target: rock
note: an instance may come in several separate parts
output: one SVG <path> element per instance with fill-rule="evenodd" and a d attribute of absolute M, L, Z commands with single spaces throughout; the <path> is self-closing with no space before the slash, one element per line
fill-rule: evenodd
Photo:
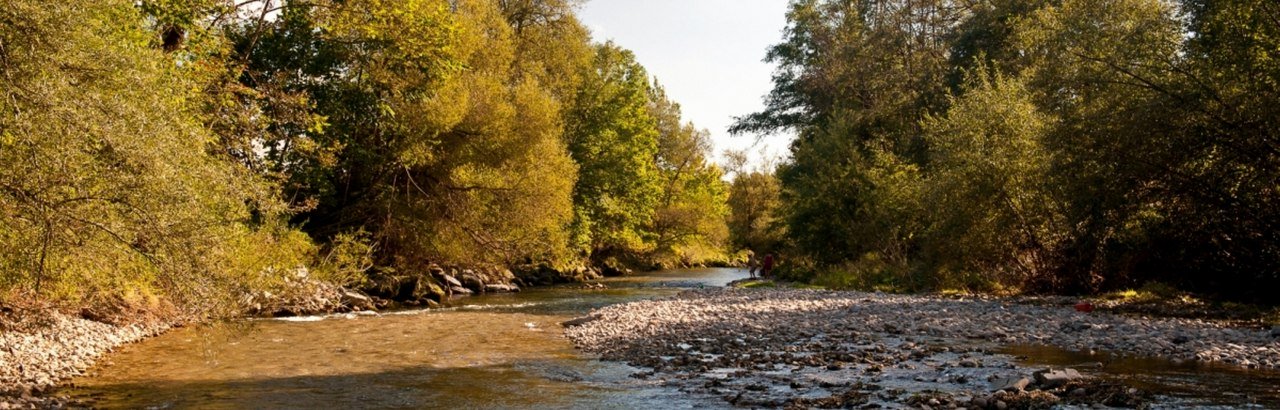
<path fill-rule="evenodd" d="M 444 280 L 446 285 L 452 287 L 462 287 L 463 285 L 458 279 L 450 275 L 441 272 L 439 276 Z"/>
<path fill-rule="evenodd" d="M 1004 378 L 999 378 L 993 381 L 991 385 L 991 391 L 1022 391 L 1031 384 L 1031 380 L 1025 377 L 1008 377 Z"/>
<path fill-rule="evenodd" d="M 1038 384 L 1046 388 L 1053 388 L 1061 386 L 1071 381 L 1085 378 L 1082 374 L 1073 369 L 1068 368 L 1061 370 L 1055 370 L 1049 369 L 1035 372 L 1034 376 Z"/>
<path fill-rule="evenodd" d="M 343 289 L 341 292 L 340 298 L 341 304 L 350 308 L 355 311 L 370 310 L 377 310 L 373 300 L 368 296 L 354 291 Z"/>
<path fill-rule="evenodd" d="M 977 360 L 969 358 L 970 359 L 964 359 L 959 362 L 959 367 L 971 368 L 975 368 L 980 366 L 980 364 Z"/>
<path fill-rule="evenodd" d="M 458 295 L 470 295 L 474 293 L 472 290 L 465 287 L 459 286 L 453 286 L 449 288 L 453 294 Z"/>
<path fill-rule="evenodd" d="M 489 284 L 485 286 L 485 292 L 504 293 L 514 292 L 518 292 L 521 290 L 519 288 L 512 285 L 498 284 Z"/>
<path fill-rule="evenodd" d="M 1271 337 L 1276 338 L 1280 338 L 1280 326 L 1274 326 L 1270 331 L 1269 333 Z"/>
<path fill-rule="evenodd" d="M 1061 324 L 1060 329 L 1065 332 L 1078 332 L 1092 329 L 1091 325 L 1087 323 L 1075 322 L 1067 322 Z"/>
<path fill-rule="evenodd" d="M 590 322 L 599 319 L 599 316 L 595 315 L 590 315 L 576 318 L 565 321 L 560 323 L 562 327 L 570 327 L 579 326 Z"/>
<path fill-rule="evenodd" d="M 1190 338 L 1187 336 L 1182 334 L 1178 334 L 1171 339 L 1171 342 L 1175 344 L 1182 344 L 1186 343 L 1190 341 Z"/>
<path fill-rule="evenodd" d="M 1008 404 L 1005 401 L 999 400 L 995 402 L 995 408 L 998 410 L 1004 410 L 1008 408 Z"/>
<path fill-rule="evenodd" d="M 427 268 L 428 272 L 432 274 L 437 276 L 444 275 L 445 271 L 442 267 L 434 263 L 430 263 Z"/>
<path fill-rule="evenodd" d="M 483 280 L 471 270 L 464 270 L 461 275 L 460 279 L 464 286 L 469 289 L 476 292 L 483 292 L 485 289 L 485 284 Z"/>
<path fill-rule="evenodd" d="M 984 409 L 988 406 L 989 402 L 988 398 L 982 397 L 976 397 L 971 400 L 970 404 L 975 408 Z"/>

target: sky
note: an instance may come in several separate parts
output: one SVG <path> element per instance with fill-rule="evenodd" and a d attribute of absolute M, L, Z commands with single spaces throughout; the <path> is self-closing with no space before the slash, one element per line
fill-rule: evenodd
<path fill-rule="evenodd" d="M 763 109 L 763 98 L 772 88 L 773 65 L 762 62 L 768 47 L 781 41 L 788 0 L 587 0 L 578 13 L 582 21 L 591 30 L 595 41 L 613 40 L 617 45 L 634 51 L 637 59 L 665 88 L 669 97 L 681 105 L 684 119 L 711 133 L 717 159 L 725 149 L 747 149 L 754 164 L 759 164 L 765 156 L 783 156 L 792 136 L 788 134 L 758 138 L 754 135 L 730 136 L 727 130 L 734 118 Z"/>

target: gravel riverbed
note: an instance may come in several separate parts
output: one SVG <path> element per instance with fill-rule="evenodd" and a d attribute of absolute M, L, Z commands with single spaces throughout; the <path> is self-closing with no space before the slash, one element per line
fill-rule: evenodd
<path fill-rule="evenodd" d="M 1280 369 L 1280 339 L 1275 330 L 1236 328 L 1202 320 L 1140 317 L 1075 312 L 1068 300 L 1031 304 L 1005 299 L 970 299 L 791 289 L 747 289 L 728 288 L 689 291 L 668 299 L 628 303 L 601 308 L 566 328 L 566 334 L 581 349 L 652 370 L 636 376 L 661 379 L 691 393 L 718 396 L 734 405 L 754 407 L 899 407 L 906 405 L 923 408 L 1040 408 L 1056 404 L 1134 406 L 1150 402 L 1149 394 L 1086 377 L 1098 363 L 1083 363 L 1070 370 L 1029 368 L 1018 365 L 1010 355 L 992 353 L 998 347 L 1017 344 L 1043 344 L 1076 351 L 1099 351 L 1124 356 L 1151 356 L 1183 361 L 1223 362 L 1246 368 Z"/>
<path fill-rule="evenodd" d="M 61 381 L 80 374 L 88 369 L 97 358 L 119 346 L 138 341 L 165 331 L 169 326 L 162 324 L 146 324 L 116 325 L 93 321 L 52 311 L 28 314 L 5 321 L 0 329 L 0 409 L 60 407 L 65 404 L 61 399 L 46 395 Z"/>

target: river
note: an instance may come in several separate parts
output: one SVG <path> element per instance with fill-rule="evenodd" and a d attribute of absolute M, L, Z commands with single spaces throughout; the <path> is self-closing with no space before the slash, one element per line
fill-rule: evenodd
<path fill-rule="evenodd" d="M 558 323 L 608 304 L 670 296 L 689 288 L 724 285 L 746 274 L 737 268 L 670 271 L 603 280 L 608 289 L 590 290 L 575 286 L 536 288 L 513 294 L 494 294 L 456 299 L 445 309 L 396 311 L 375 315 L 350 314 L 282 319 L 259 319 L 177 329 L 110 354 L 61 393 L 101 408 L 419 408 L 721 408 L 729 406 L 718 398 L 682 393 L 658 380 L 629 377 L 639 370 L 622 364 L 600 361 L 573 348 Z M 1228 366 L 1176 365 L 1161 359 L 1119 361 L 1095 372 L 1165 395 L 1173 405 L 1280 406 L 1280 376 L 1275 372 L 1246 371 Z M 1066 365 L 1113 360 L 1041 347 L 1015 346 L 1002 349 L 1028 365 Z"/>
<path fill-rule="evenodd" d="M 583 314 L 593 308 L 615 303 L 668 296 L 691 287 L 722 286 L 747 274 L 734 268 L 671 271 L 601 281 L 609 288 L 589 291 L 576 286 L 535 288 L 512 294 L 495 294 L 455 299 L 446 309 L 400 311 L 373 316 L 341 315 L 237 321 L 232 323 L 177 329 L 139 344 L 127 346 L 109 355 L 64 393 L 75 399 L 87 399 L 99 408 L 412 408 L 435 407 L 462 408 L 663 408 L 724 407 L 718 398 L 692 397 L 654 381 L 628 377 L 639 370 L 622 364 L 599 361 L 576 351 L 558 323 Z"/>

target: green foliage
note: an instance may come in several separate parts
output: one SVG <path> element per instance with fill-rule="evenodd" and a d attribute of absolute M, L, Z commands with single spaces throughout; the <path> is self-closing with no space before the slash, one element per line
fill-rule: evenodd
<path fill-rule="evenodd" d="M 933 208 L 923 250 L 936 263 L 937 281 L 941 284 L 977 284 L 988 278 L 1009 283 L 1018 283 L 1043 274 L 1051 265 L 1051 254 L 1061 240 L 1062 215 L 1049 179 L 1051 160 L 1044 139 L 1052 120 L 1035 106 L 1028 91 L 1021 83 L 998 74 L 991 76 L 981 70 L 975 73 L 966 91 L 952 102 L 944 117 L 926 116 L 924 127 L 931 154 L 930 168 L 923 200 Z"/>
<path fill-rule="evenodd" d="M 785 228 L 779 218 L 780 194 L 780 185 L 772 170 L 762 169 L 745 169 L 739 164 L 729 188 L 728 206 L 730 210 L 727 220 L 731 243 L 734 249 L 749 249 L 759 255 L 778 250 L 785 239 Z M 745 154 L 740 152 L 729 152 L 728 156 L 739 158 L 738 162 L 745 162 Z"/>
<path fill-rule="evenodd" d="M 655 84 L 652 88 L 650 97 L 651 111 L 657 122 L 658 136 L 657 169 L 662 189 L 649 230 L 653 233 L 654 249 L 652 259 L 664 265 L 692 265 L 714 260 L 724 260 L 728 229 L 724 221 L 728 211 L 726 203 L 728 193 L 726 184 L 722 180 L 723 172 L 706 158 L 712 150 L 708 131 L 696 129 L 692 123 L 682 123 L 679 106 L 667 98 L 662 88 Z"/>
<path fill-rule="evenodd" d="M 206 151 L 214 139 L 201 125 L 194 87 L 162 52 L 152 48 L 151 36 L 142 26 L 143 18 L 130 2 L 33 2 L 12 0 L 0 6 L 0 79 L 4 84 L 0 110 L 0 230 L 0 285 L 6 290 L 86 304 L 161 294 L 197 313 L 213 314 L 229 310 L 236 288 L 257 280 L 264 269 L 298 267 L 311 247 L 310 241 L 288 230 L 250 222 L 250 209 L 262 182 Z"/>
<path fill-rule="evenodd" d="M 650 224 L 662 191 L 655 159 L 658 153 L 658 124 L 649 110 L 649 79 L 646 71 L 636 62 L 632 53 L 610 43 L 597 46 L 595 57 L 568 117 L 569 126 L 566 135 L 570 152 L 579 166 L 579 179 L 574 191 L 575 220 L 574 227 L 577 244 L 599 259 L 608 254 L 633 251 L 646 251 L 651 238 L 644 228 Z"/>
<path fill-rule="evenodd" d="M 322 252 L 323 256 L 315 263 L 315 270 L 319 279 L 343 286 L 362 287 L 368 283 L 368 271 L 374 267 L 374 257 L 375 247 L 371 242 L 369 233 L 362 230 L 338 234 L 331 238 Z"/>
<path fill-rule="evenodd" d="M 781 65 L 766 110 L 741 118 L 733 129 L 742 132 L 799 131 L 789 162 L 780 167 L 782 215 L 799 257 L 814 262 L 811 270 L 842 286 L 1012 288 L 1079 293 L 1125 287 L 1153 280 L 1234 297 L 1275 299 L 1255 290 L 1280 283 L 1279 147 L 1275 138 L 1278 28 L 1279 6 L 1256 0 L 1223 1 L 1101 0 L 1022 1 L 986 0 L 955 8 L 942 0 L 886 4 L 863 0 L 793 0 L 784 41 L 771 49 L 768 59 Z"/>
<path fill-rule="evenodd" d="M 276 1 L 169 0 L 39 3 L 23 0 L 0 0 L 0 239 L 0 296 L 52 298 L 70 303 L 165 302 L 202 315 L 235 314 L 247 295 L 278 294 L 309 270 L 314 279 L 350 287 L 372 286 L 372 272 L 421 272 L 431 263 L 463 265 L 541 263 L 564 267 L 582 263 L 585 250 L 684 265 L 724 258 L 726 189 L 720 169 L 707 160 L 708 134 L 682 121 L 678 106 L 664 95 L 630 53 L 612 44 L 594 45 L 574 12 L 575 0 L 412 0 Z"/>

